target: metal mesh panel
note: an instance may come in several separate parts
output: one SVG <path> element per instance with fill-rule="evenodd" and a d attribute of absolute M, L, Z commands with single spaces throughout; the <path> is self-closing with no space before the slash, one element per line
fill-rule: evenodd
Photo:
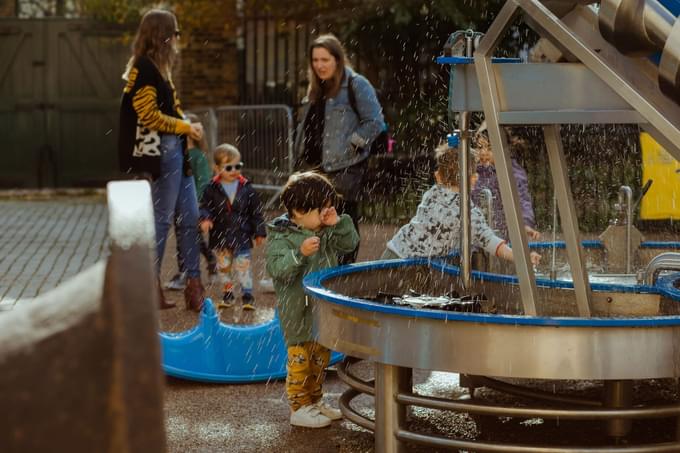
<path fill-rule="evenodd" d="M 258 105 L 242 106 L 226 106 L 215 109 L 216 127 L 216 144 L 227 143 L 232 144 L 239 148 L 248 176 L 260 183 L 279 183 L 286 178 L 293 170 L 292 141 L 293 134 L 292 116 L 291 109 L 284 105 Z"/>
<path fill-rule="evenodd" d="M 202 150 L 212 155 L 212 152 L 217 145 L 217 121 L 215 113 L 213 109 L 208 107 L 204 107 L 202 108 L 195 108 L 190 110 L 190 113 L 197 115 L 204 128 L 204 135 L 209 149 Z"/>

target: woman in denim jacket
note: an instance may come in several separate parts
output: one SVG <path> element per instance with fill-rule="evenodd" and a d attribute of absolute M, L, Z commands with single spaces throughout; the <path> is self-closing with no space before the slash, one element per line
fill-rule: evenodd
<path fill-rule="evenodd" d="M 310 44 L 308 76 L 310 83 L 296 137 L 295 149 L 298 169 L 315 169 L 327 174 L 342 197 L 343 202 L 340 211 L 350 215 L 358 232 L 358 201 L 372 141 L 385 129 L 383 114 L 374 89 L 366 78 L 352 70 L 347 61 L 344 47 L 333 34 L 320 35 Z M 358 245 L 354 252 L 340 257 L 340 265 L 355 261 Z M 350 100 L 350 87 L 354 98 L 355 109 Z"/>

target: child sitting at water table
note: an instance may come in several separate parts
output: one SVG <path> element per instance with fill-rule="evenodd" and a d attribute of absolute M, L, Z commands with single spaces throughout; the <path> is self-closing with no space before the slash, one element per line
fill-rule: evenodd
<path fill-rule="evenodd" d="M 508 239 L 508 229 L 503 209 L 493 153 L 490 144 L 489 139 L 485 132 L 485 125 L 483 125 L 475 136 L 477 144 L 478 161 L 477 170 L 478 177 L 477 182 L 471 193 L 472 200 L 478 205 L 481 197 L 481 191 L 486 188 L 491 191 L 493 199 L 493 221 L 491 226 L 498 235 L 504 239 Z M 535 219 L 531 195 L 529 191 L 527 173 L 515 158 L 511 158 L 512 170 L 517 186 L 520 202 L 521 213 L 524 220 L 526 232 L 531 239 L 536 240 L 540 239 L 540 233 L 535 230 Z M 509 141 L 511 149 L 527 146 L 524 140 L 516 135 L 508 134 Z"/>
<path fill-rule="evenodd" d="M 381 259 L 391 259 L 415 257 L 428 257 L 448 255 L 458 249 L 460 242 L 460 200 L 458 182 L 459 169 L 458 150 L 450 148 L 445 144 L 440 146 L 435 150 L 436 170 L 434 174 L 436 183 L 424 194 L 416 214 L 408 224 L 404 225 L 388 243 Z M 495 235 L 486 222 L 483 215 L 478 208 L 473 206 L 471 210 L 471 231 L 473 244 L 485 250 L 490 254 L 512 261 L 514 253 L 504 240 Z M 530 260 L 535 265 L 539 263 L 541 256 L 531 251 Z"/>
<path fill-rule="evenodd" d="M 318 173 L 312 171 L 292 174 L 279 197 L 288 212 L 267 225 L 268 239 L 266 258 L 266 269 L 272 278 L 277 298 L 277 309 L 288 352 L 286 390 L 291 410 L 290 425 L 312 428 L 324 427 L 342 417 L 340 411 L 325 404 L 322 399 L 322 387 L 325 369 L 329 362 L 330 351 L 315 341 L 312 312 L 313 304 L 305 297 L 302 280 L 308 273 L 338 265 L 338 254 L 348 253 L 354 250 L 359 242 L 359 236 L 349 215 L 338 215 L 335 208 L 338 198 L 335 189 L 326 177 Z"/>

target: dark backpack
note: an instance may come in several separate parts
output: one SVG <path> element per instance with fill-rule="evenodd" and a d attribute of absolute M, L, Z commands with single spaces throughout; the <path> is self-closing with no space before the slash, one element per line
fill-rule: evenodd
<path fill-rule="evenodd" d="M 389 144 L 390 138 L 386 124 L 385 123 L 383 129 L 371 144 L 370 151 L 370 155 L 375 155 L 386 154 L 389 149 Z M 353 87 L 353 81 L 354 77 L 353 75 L 348 78 L 348 94 L 350 105 L 357 116 L 361 121 L 361 117 L 356 105 L 356 99 Z"/>

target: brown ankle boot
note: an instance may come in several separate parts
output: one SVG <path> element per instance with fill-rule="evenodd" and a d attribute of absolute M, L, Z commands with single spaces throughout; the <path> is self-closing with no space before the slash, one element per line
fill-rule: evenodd
<path fill-rule="evenodd" d="M 205 290 L 201 282 L 200 278 L 196 277 L 194 278 L 187 278 L 184 292 L 186 307 L 187 310 L 192 310 L 198 312 L 200 312 L 202 308 L 204 300 Z"/>
<path fill-rule="evenodd" d="M 162 309 L 166 309 L 175 308 L 176 304 L 173 302 L 168 301 L 165 297 L 161 286 L 160 279 L 158 278 L 156 282 L 157 290 L 158 290 L 159 304 L 159 308 Z"/>

